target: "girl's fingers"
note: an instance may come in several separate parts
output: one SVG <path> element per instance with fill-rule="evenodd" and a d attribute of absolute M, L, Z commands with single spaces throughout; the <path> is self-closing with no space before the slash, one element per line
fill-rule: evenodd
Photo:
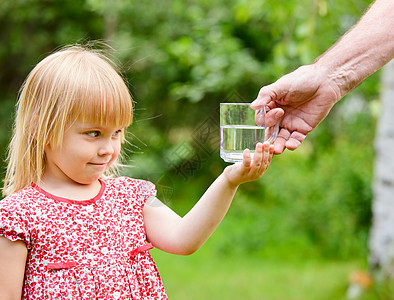
<path fill-rule="evenodd" d="M 271 161 L 273 154 L 274 150 L 274 146 L 270 144 L 266 144 L 264 148 L 264 160 L 263 164 L 265 168 L 266 169 L 269 165 Z"/>
<path fill-rule="evenodd" d="M 249 149 L 245 149 L 243 153 L 243 166 L 246 168 L 250 168 L 251 164 L 251 156 L 250 151 Z"/>
<path fill-rule="evenodd" d="M 274 146 L 269 144 L 268 142 L 263 143 L 257 143 L 252 162 L 251 154 L 249 149 L 245 149 L 243 153 L 243 161 L 227 167 L 225 171 L 229 180 L 234 183 L 240 184 L 244 182 L 255 180 L 261 177 L 262 175 L 267 169 L 273 156 L 274 150 Z"/>
<path fill-rule="evenodd" d="M 263 144 L 257 145 L 254 157 L 253 164 L 255 167 L 255 171 L 258 172 L 259 176 L 260 176 L 265 172 L 269 165 L 271 161 L 273 154 L 274 150 L 274 146 L 270 144 L 267 141 Z"/>
<path fill-rule="evenodd" d="M 255 151 L 253 158 L 253 162 L 250 169 L 250 172 L 253 172 L 258 173 L 263 163 L 263 145 L 262 143 L 258 143 L 256 146 Z"/>

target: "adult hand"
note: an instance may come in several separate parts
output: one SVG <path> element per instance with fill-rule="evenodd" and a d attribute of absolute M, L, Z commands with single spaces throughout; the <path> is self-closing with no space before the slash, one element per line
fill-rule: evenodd
<path fill-rule="evenodd" d="M 308 133 L 312 131 L 327 115 L 335 103 L 341 99 L 340 90 L 331 78 L 321 70 L 317 69 L 313 64 L 300 67 L 297 70 L 282 77 L 274 83 L 260 89 L 257 99 L 250 105 L 254 109 L 259 109 L 262 105 L 267 104 L 268 108 L 275 111 L 279 108 L 283 109 L 284 114 L 279 126 L 280 127 L 278 137 L 274 143 L 275 147 L 274 153 L 279 154 L 283 152 L 286 147 L 290 150 L 295 150 L 303 141 Z M 279 114 L 271 114 L 267 113 L 267 123 L 273 123 L 277 120 L 273 118 Z"/>

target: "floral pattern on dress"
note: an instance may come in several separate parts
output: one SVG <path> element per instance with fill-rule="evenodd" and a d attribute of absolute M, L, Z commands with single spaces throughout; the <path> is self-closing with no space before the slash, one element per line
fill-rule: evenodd
<path fill-rule="evenodd" d="M 54 196 L 44 191 L 34 184 L 0 201 L 0 235 L 13 241 L 20 240 L 26 243 L 28 253 L 22 299 L 145 299 L 168 299 L 156 266 L 149 252 L 151 245 L 147 244 L 143 222 L 143 209 L 146 199 L 157 194 L 154 185 L 147 181 L 121 177 L 101 179 L 101 189 L 98 195 L 92 199 L 84 201 L 71 200 Z"/>

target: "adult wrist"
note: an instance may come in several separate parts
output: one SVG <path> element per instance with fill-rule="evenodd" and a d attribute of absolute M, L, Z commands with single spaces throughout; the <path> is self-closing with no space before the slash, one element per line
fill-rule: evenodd
<path fill-rule="evenodd" d="M 319 82 L 327 88 L 330 88 L 336 94 L 336 98 L 333 100 L 335 105 L 340 99 L 347 94 L 344 89 L 347 84 L 348 77 L 344 76 L 344 72 L 340 70 L 340 68 L 327 63 L 319 58 L 311 65 L 313 69 L 313 72 L 318 79 Z"/>

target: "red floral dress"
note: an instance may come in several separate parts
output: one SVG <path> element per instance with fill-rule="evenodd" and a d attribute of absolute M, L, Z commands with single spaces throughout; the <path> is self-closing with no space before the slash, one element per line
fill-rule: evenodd
<path fill-rule="evenodd" d="M 54 196 L 44 191 L 34 184 L 0 201 L 0 235 L 13 241 L 20 240 L 26 242 L 28 253 L 22 299 L 168 299 L 156 266 L 148 251 L 152 246 L 147 244 L 143 222 L 143 207 L 147 199 L 156 193 L 154 185 L 146 181 L 121 177 L 101 180 L 101 189 L 98 195 L 92 199 L 84 201 L 71 200 Z"/>

